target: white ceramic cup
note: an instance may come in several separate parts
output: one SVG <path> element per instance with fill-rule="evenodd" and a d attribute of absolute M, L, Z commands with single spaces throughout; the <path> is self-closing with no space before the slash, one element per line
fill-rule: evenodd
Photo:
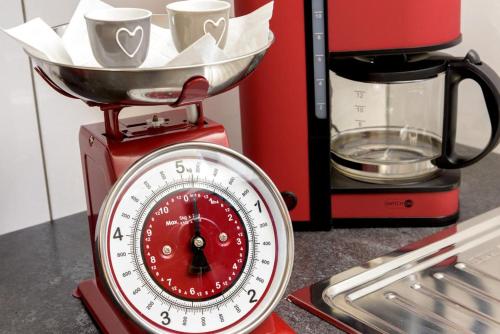
<path fill-rule="evenodd" d="M 148 10 L 136 8 L 111 8 L 113 9 L 95 10 L 85 14 L 89 38 L 93 53 L 97 61 L 104 67 L 114 68 L 119 67 L 139 67 L 144 61 L 148 52 L 150 39 L 151 19 L 152 13 Z"/>
<path fill-rule="evenodd" d="M 180 52 L 208 33 L 212 35 L 220 48 L 224 48 L 227 40 L 229 21 L 230 3 L 218 0 L 188 0 L 171 3 L 166 6 L 171 31 L 174 44 L 179 52 Z"/>

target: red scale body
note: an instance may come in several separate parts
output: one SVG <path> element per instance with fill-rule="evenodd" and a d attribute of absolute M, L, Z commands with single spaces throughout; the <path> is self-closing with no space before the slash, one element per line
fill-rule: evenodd
<path fill-rule="evenodd" d="M 330 170 L 330 120 L 318 120 L 314 115 L 315 102 L 312 41 L 314 36 L 312 21 L 315 14 L 312 3 L 322 1 L 327 9 L 325 38 L 327 42 L 325 58 L 332 55 L 378 54 L 435 50 L 461 42 L 460 19 L 460 0 L 435 1 L 431 0 L 310 0 L 306 1 L 292 0 L 288 1 L 275 1 L 274 15 L 271 21 L 271 28 L 278 38 L 252 77 L 245 81 L 240 87 L 240 99 L 244 153 L 264 169 L 282 192 L 292 197 L 297 206 L 290 212 L 296 228 L 313 229 L 329 229 L 333 218 L 333 226 L 392 224 L 429 225 L 450 223 L 458 217 L 459 205 L 459 185 L 460 175 L 458 171 L 445 172 L 433 181 L 406 188 L 398 186 L 384 187 L 352 182 Z M 235 1 L 236 15 L 243 15 L 264 4 L 267 0 Z M 413 204 L 405 206 L 404 202 Z"/>
<path fill-rule="evenodd" d="M 117 114 L 113 116 L 113 111 L 108 111 L 106 115 L 110 118 L 104 123 L 82 126 L 79 135 L 81 155 L 87 199 L 88 216 L 92 250 L 96 248 L 94 237 L 99 210 L 107 194 L 120 176 L 135 162 L 142 157 L 159 148 L 187 141 L 199 141 L 208 142 L 228 147 L 228 140 L 224 127 L 216 122 L 206 119 L 198 124 L 191 124 L 186 121 L 186 113 L 184 109 L 180 109 L 157 114 L 161 118 L 168 119 L 168 124 L 159 128 L 148 128 L 146 119 L 151 119 L 153 115 L 117 120 Z M 75 292 L 75 296 L 81 299 L 103 333 L 110 334 L 132 334 L 145 333 L 119 310 L 107 294 L 94 256 L 95 278 L 81 282 Z M 278 333 L 291 334 L 295 332 L 278 316 L 274 313 L 251 334 L 274 334 Z M 116 139 L 111 134 L 117 135 L 118 128 L 121 135 Z M 217 219 L 217 212 L 213 210 L 213 219 Z M 222 248 L 230 245 L 218 244 Z M 205 213 L 212 211 L 203 209 Z M 211 233 L 211 239 L 216 237 Z M 153 240 L 151 246 L 156 245 Z"/>

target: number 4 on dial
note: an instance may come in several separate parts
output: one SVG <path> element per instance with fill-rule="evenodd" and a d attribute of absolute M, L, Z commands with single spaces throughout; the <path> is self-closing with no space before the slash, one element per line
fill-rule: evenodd
<path fill-rule="evenodd" d="M 115 231 L 113 235 L 114 240 L 115 239 L 119 239 L 121 242 L 123 238 L 123 234 L 122 236 L 119 226 Z"/>

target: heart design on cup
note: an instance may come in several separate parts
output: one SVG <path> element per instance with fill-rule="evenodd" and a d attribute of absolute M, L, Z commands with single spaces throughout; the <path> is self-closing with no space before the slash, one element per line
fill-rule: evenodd
<path fill-rule="evenodd" d="M 216 22 L 210 19 L 209 19 L 204 22 L 203 29 L 205 34 L 210 33 L 217 41 L 216 45 L 218 46 L 222 39 L 224 35 L 226 29 L 227 23 L 226 25 L 226 20 L 223 16 L 216 21 Z M 222 30 L 219 36 L 218 31 Z M 220 24 L 223 23 L 222 25 Z"/>
<path fill-rule="evenodd" d="M 130 58 L 132 58 L 136 55 L 140 48 L 142 44 L 144 36 L 144 32 L 142 26 L 138 26 L 132 31 L 128 30 L 128 29 L 123 27 L 117 30 L 116 35 L 116 41 L 121 50 Z M 140 38 L 136 47 L 133 52 L 130 53 L 125 47 L 126 42 L 131 39 L 135 37 L 135 36 L 140 30 Z"/>

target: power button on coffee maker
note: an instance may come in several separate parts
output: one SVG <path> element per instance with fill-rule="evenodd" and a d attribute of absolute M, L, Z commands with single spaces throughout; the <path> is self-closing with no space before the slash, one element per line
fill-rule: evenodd
<path fill-rule="evenodd" d="M 296 195 L 295 194 L 295 193 L 288 191 L 283 191 L 285 192 L 281 192 L 282 197 L 289 211 L 293 210 L 297 205 L 298 200 Z"/>
<path fill-rule="evenodd" d="M 467 54 L 465 58 L 473 64 L 477 65 L 481 65 L 482 63 L 482 62 L 478 53 L 474 50 L 470 50 Z"/>

